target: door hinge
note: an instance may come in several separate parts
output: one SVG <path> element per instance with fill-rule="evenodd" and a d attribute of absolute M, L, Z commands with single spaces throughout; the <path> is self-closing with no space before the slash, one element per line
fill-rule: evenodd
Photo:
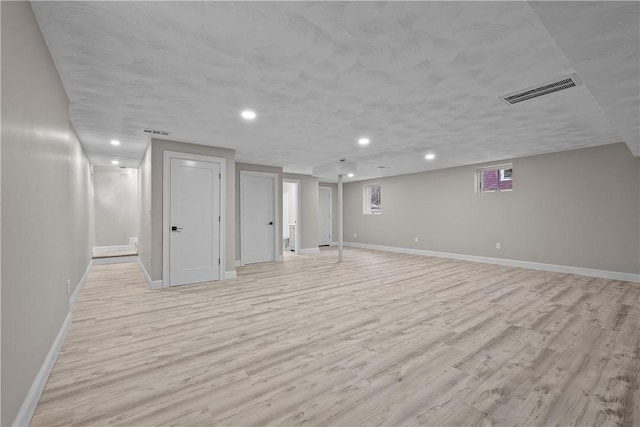
<path fill-rule="evenodd" d="M 221 173 L 219 173 L 219 179 L 221 179 Z"/>
<path fill-rule="evenodd" d="M 219 222 L 221 222 L 221 216 L 219 216 Z"/>
<path fill-rule="evenodd" d="M 218 260 L 218 264 L 220 265 L 220 257 Z"/>

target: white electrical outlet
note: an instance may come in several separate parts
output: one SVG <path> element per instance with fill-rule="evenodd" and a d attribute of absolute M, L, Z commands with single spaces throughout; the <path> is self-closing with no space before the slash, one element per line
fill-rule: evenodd
<path fill-rule="evenodd" d="M 67 294 L 70 294 L 71 283 L 70 280 L 67 280 Z"/>
<path fill-rule="evenodd" d="M 357 233 L 353 233 L 354 238 L 358 237 L 357 236 Z"/>
<path fill-rule="evenodd" d="M 418 242 L 418 240 L 419 240 L 417 236 L 414 238 L 415 243 L 416 242 Z"/>
<path fill-rule="evenodd" d="M 501 249 L 501 243 L 496 243 L 496 249 Z"/>

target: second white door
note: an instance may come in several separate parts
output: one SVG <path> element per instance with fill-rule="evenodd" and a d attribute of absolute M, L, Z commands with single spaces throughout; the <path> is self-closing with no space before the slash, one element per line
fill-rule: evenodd
<path fill-rule="evenodd" d="M 220 267 L 220 164 L 172 158 L 170 162 L 170 229 L 166 231 L 170 234 L 169 271 L 170 286 L 216 280 L 221 278 Z"/>
<path fill-rule="evenodd" d="M 241 254 L 243 264 L 248 264 L 276 260 L 275 253 L 276 229 L 275 194 L 275 175 L 241 171 Z"/>
<path fill-rule="evenodd" d="M 326 246 L 331 245 L 331 209 L 332 211 L 331 202 L 331 189 L 326 187 L 319 187 L 319 246 Z"/>

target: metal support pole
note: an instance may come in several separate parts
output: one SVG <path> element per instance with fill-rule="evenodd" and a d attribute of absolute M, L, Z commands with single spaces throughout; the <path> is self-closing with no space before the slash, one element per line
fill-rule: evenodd
<path fill-rule="evenodd" d="M 339 245 L 338 258 L 338 262 L 343 262 L 343 179 L 342 175 L 338 175 L 338 228 Z"/>

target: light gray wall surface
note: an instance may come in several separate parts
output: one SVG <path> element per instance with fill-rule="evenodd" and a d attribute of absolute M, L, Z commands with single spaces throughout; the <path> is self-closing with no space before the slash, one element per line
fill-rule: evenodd
<path fill-rule="evenodd" d="M 513 159 L 514 190 L 510 192 L 474 193 L 474 176 L 477 168 L 488 164 L 468 166 L 345 184 L 345 241 L 396 247 L 508 259 L 636 274 L 640 272 L 640 167 L 624 143 Z M 382 215 L 363 215 L 363 184 L 377 183 L 381 185 Z M 498 241 L 503 248 L 495 249 Z"/>
<path fill-rule="evenodd" d="M 75 290 L 90 261 L 91 247 L 91 176 L 89 163 L 69 123 L 68 101 L 57 72 L 28 2 L 1 2 L 2 117 L 1 176 L 2 207 L 1 350 L 1 425 L 7 426 L 12 424 L 69 311 L 68 279 Z"/>
<path fill-rule="evenodd" d="M 276 199 L 276 204 L 278 212 L 276 220 L 278 222 L 280 231 L 276 236 L 279 242 L 278 246 L 279 250 L 276 255 L 279 258 L 282 254 L 282 206 L 282 186 L 283 172 L 282 168 L 269 166 L 242 163 L 238 162 L 236 165 L 236 185 L 235 194 L 236 206 L 235 204 L 236 214 L 236 260 L 241 260 L 241 244 L 240 195 L 240 170 L 257 172 L 274 173 L 278 175 L 275 191 Z"/>
<path fill-rule="evenodd" d="M 72 273 L 71 286 L 71 294 L 75 291 L 91 260 L 94 243 L 94 225 L 95 221 L 93 195 L 93 177 L 92 167 L 80 142 L 73 128 L 70 125 L 70 135 L 69 154 L 70 164 L 68 169 L 70 188 L 70 213 L 72 233 L 72 245 L 70 252 L 73 258 L 71 262 Z"/>
<path fill-rule="evenodd" d="M 151 159 L 152 145 L 149 143 L 138 169 L 139 217 L 138 255 L 140 261 L 150 276 L 152 270 L 151 261 L 152 247 L 151 224 L 151 199 L 152 195 L 151 186 Z"/>
<path fill-rule="evenodd" d="M 154 281 L 162 279 L 163 247 L 163 208 L 162 204 L 163 190 L 163 159 L 165 151 L 171 151 L 224 158 L 226 158 L 226 262 L 225 271 L 235 271 L 235 247 L 236 243 L 235 232 L 235 211 L 236 205 L 235 196 L 236 192 L 235 177 L 235 154 L 232 150 L 166 140 L 152 139 L 151 163 L 151 269 L 149 273 Z"/>
<path fill-rule="evenodd" d="M 308 175 L 293 174 L 285 173 L 283 179 L 295 179 L 301 181 L 300 190 L 300 218 L 298 218 L 298 225 L 300 228 L 300 249 L 305 249 L 318 248 L 318 221 L 319 199 L 318 189 L 319 179 Z"/>
<path fill-rule="evenodd" d="M 331 213 L 332 239 L 331 243 L 338 242 L 338 185 L 333 183 L 326 183 L 320 182 L 318 187 L 324 187 L 331 188 L 331 208 L 332 212 Z"/>
<path fill-rule="evenodd" d="M 131 168 L 122 168 L 114 166 L 94 166 L 94 201 L 95 223 L 95 247 L 108 246 L 128 245 L 130 237 L 138 237 L 138 233 L 140 219 L 139 212 L 138 181 L 138 170 Z"/>

